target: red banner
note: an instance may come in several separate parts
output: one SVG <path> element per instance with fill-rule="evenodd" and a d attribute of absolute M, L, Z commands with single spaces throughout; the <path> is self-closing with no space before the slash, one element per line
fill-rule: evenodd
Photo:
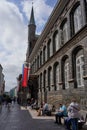
<path fill-rule="evenodd" d="M 22 83 L 22 87 L 27 87 L 28 74 L 28 67 L 24 66 L 23 67 L 23 74 Z"/>

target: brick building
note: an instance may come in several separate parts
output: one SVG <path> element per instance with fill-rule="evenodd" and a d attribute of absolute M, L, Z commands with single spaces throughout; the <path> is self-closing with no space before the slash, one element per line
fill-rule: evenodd
<path fill-rule="evenodd" d="M 81 103 L 81 105 L 85 110 L 87 107 L 87 0 L 62 0 L 58 1 L 51 14 L 40 36 L 38 38 L 35 33 L 36 27 L 34 19 L 34 17 L 33 6 L 32 9 L 30 21 L 28 28 L 28 48 L 26 56 L 26 61 L 31 63 L 31 74 L 34 74 L 38 76 L 38 101 L 41 102 L 45 100 L 49 103 L 55 104 L 55 105 L 62 100 L 68 103 L 73 96 Z"/>

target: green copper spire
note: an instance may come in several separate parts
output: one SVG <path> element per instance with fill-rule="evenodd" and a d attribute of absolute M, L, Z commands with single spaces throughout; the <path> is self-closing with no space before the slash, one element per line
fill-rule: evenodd
<path fill-rule="evenodd" d="M 29 24 L 31 24 L 35 25 L 35 21 L 34 16 L 33 5 L 32 8 L 31 13 L 30 20 Z"/>

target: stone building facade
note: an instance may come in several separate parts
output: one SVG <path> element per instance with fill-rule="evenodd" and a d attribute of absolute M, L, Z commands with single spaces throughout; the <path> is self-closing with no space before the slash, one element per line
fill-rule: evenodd
<path fill-rule="evenodd" d="M 46 101 L 49 103 L 57 105 L 59 101 L 60 102 L 63 101 L 67 103 L 70 102 L 71 97 L 75 97 L 80 103 L 84 110 L 85 109 L 87 108 L 87 0 L 62 0 L 58 1 L 51 14 L 41 34 L 38 39 L 35 43 L 33 48 L 32 51 L 27 53 L 27 58 L 26 60 L 31 63 L 31 74 L 34 74 L 38 76 L 38 100 L 39 102 Z M 28 38 L 28 45 L 30 48 L 30 43 Z"/>

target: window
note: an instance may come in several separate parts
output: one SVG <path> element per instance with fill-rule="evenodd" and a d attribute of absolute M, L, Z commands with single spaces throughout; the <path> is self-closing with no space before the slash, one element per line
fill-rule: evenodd
<path fill-rule="evenodd" d="M 57 34 L 55 38 L 56 48 L 56 52 L 59 48 L 59 35 Z"/>
<path fill-rule="evenodd" d="M 63 37 L 63 43 L 66 43 L 68 40 L 68 28 L 67 21 L 63 26 L 62 32 L 63 31 L 62 33 Z"/>
<path fill-rule="evenodd" d="M 50 39 L 48 42 L 48 58 L 52 56 L 52 44 Z"/>
<path fill-rule="evenodd" d="M 44 73 L 43 77 L 44 75 L 43 79 L 44 83 L 43 81 L 44 89 L 44 93 L 46 90 L 46 71 L 44 71 Z"/>
<path fill-rule="evenodd" d="M 48 49 L 48 59 L 51 55 L 51 40 L 49 40 L 47 45 Z"/>
<path fill-rule="evenodd" d="M 57 64 L 56 69 L 55 78 L 56 90 L 59 90 L 59 83 L 58 85 L 59 81 L 59 66 Z"/>
<path fill-rule="evenodd" d="M 55 32 L 54 36 L 53 37 L 53 46 L 54 50 L 52 51 L 56 52 L 59 48 L 59 37 L 58 32 Z"/>
<path fill-rule="evenodd" d="M 49 91 L 53 89 L 51 87 L 52 83 L 52 69 L 50 67 L 48 70 L 48 83 Z"/>
<path fill-rule="evenodd" d="M 75 33 L 79 31 L 81 29 L 82 25 L 82 19 L 81 10 L 81 6 L 80 5 L 75 9 L 74 16 L 74 29 Z"/>
<path fill-rule="evenodd" d="M 87 0 L 84 1 L 87 3 Z"/>
<path fill-rule="evenodd" d="M 42 52 L 41 50 L 40 57 L 40 65 L 42 65 Z"/>
<path fill-rule="evenodd" d="M 38 87 L 39 93 L 41 91 L 40 86 L 40 76 L 38 76 Z"/>
<path fill-rule="evenodd" d="M 84 86 L 84 81 L 83 77 L 84 73 L 84 57 L 85 56 L 81 55 L 80 56 L 76 58 L 76 71 L 77 85 L 79 87 Z"/>
<path fill-rule="evenodd" d="M 69 77 L 69 63 L 65 63 L 65 69 L 64 67 L 65 71 L 65 87 L 66 89 L 69 88 L 69 81 L 68 83 Z"/>
<path fill-rule="evenodd" d="M 43 50 L 43 64 L 46 60 L 46 45 Z"/>

